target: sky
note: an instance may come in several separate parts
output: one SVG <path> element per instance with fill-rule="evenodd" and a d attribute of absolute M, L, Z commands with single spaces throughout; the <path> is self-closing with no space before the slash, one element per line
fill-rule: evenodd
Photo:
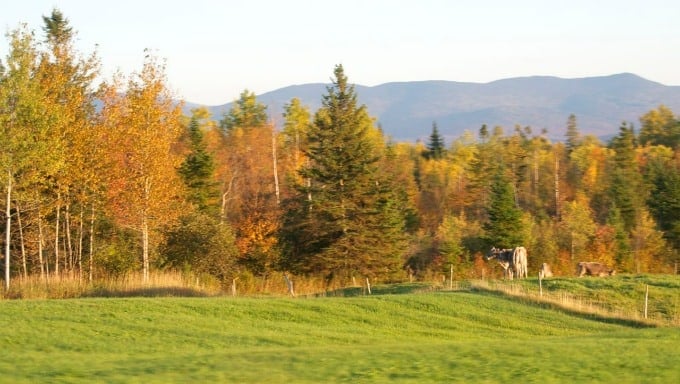
<path fill-rule="evenodd" d="M 42 39 L 42 17 L 56 7 L 66 16 L 77 35 L 76 49 L 85 57 L 96 50 L 102 62 L 102 78 L 109 78 L 115 71 L 130 74 L 141 69 L 146 48 L 165 61 L 169 87 L 179 99 L 206 105 L 218 105 L 236 100 L 244 89 L 260 94 L 293 84 L 330 82 L 335 65 L 342 64 L 351 83 L 369 86 L 398 81 L 441 80 L 483 83 L 510 77 L 541 75 L 576 78 L 629 72 L 666 85 L 680 85 L 680 1 L 574 0 L 507 1 L 477 0 L 349 0 L 337 1 L 315 0 L 160 0 L 0 0 L 0 27 L 5 33 L 25 22 Z M 5 37 L 0 40 L 0 60 L 5 60 L 10 42 Z"/>

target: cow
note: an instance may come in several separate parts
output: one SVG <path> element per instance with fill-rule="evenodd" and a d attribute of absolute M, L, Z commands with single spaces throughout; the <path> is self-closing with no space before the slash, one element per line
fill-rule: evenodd
<path fill-rule="evenodd" d="M 527 263 L 527 253 L 525 247 L 517 247 L 513 249 L 500 249 L 492 247 L 486 258 L 488 260 L 495 258 L 504 270 L 504 277 L 512 280 L 515 275 L 519 278 L 525 278 L 528 276 Z"/>
<path fill-rule="evenodd" d="M 527 252 L 525 248 L 520 246 L 513 249 L 513 269 L 518 277 L 519 278 L 528 278 L 528 271 Z"/>
<path fill-rule="evenodd" d="M 612 276 L 616 274 L 615 270 L 611 269 L 607 266 L 601 263 L 595 262 L 579 262 L 577 268 L 577 274 L 579 278 L 585 275 L 592 276 Z"/>
<path fill-rule="evenodd" d="M 542 263 L 541 267 L 539 271 L 539 279 L 543 279 L 546 278 L 551 277 L 553 276 L 553 272 L 552 274 L 550 267 L 547 263 Z"/>
<path fill-rule="evenodd" d="M 504 278 L 513 279 L 513 271 L 511 267 L 513 262 L 512 255 L 513 253 L 511 249 L 500 249 L 492 247 L 486 257 L 486 260 L 495 259 L 504 270 Z"/>

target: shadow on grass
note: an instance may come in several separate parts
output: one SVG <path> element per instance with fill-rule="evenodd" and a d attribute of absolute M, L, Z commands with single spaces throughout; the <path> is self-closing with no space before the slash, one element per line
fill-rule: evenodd
<path fill-rule="evenodd" d="M 124 290 L 120 290 L 104 288 L 95 288 L 90 291 L 83 293 L 81 297 L 212 297 L 214 295 L 195 289 L 183 287 L 151 287 L 149 288 L 140 288 Z"/>
<path fill-rule="evenodd" d="M 370 295 L 374 296 L 381 295 L 389 295 L 410 294 L 434 291 L 436 288 L 427 283 L 402 283 L 398 284 L 394 284 L 376 285 L 371 287 Z M 367 287 L 346 287 L 313 294 L 307 296 L 314 297 L 347 297 L 368 296 L 369 294 Z"/>
<path fill-rule="evenodd" d="M 618 316 L 601 314 L 574 309 L 555 303 L 534 298 L 514 295 L 499 291 L 486 289 L 478 287 L 470 288 L 470 292 L 485 295 L 494 296 L 544 309 L 548 309 L 564 313 L 575 317 L 610 324 L 614 324 L 634 328 L 656 328 L 660 325 L 648 321 L 625 318 Z"/>

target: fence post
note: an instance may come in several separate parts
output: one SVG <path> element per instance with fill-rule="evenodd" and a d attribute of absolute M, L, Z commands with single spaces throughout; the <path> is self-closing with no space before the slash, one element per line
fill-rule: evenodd
<path fill-rule="evenodd" d="M 645 298 L 644 309 L 644 318 L 647 319 L 648 315 L 648 299 L 649 287 L 647 283 L 646 288 Z"/>
<path fill-rule="evenodd" d="M 450 272 L 449 289 L 452 290 L 453 288 L 453 265 L 451 262 L 450 267 Z"/>
<path fill-rule="evenodd" d="M 366 282 L 368 294 L 371 295 L 371 287 L 370 282 L 368 277 L 366 277 Z"/>
<path fill-rule="evenodd" d="M 538 277 L 539 283 L 539 294 L 542 298 L 542 275 L 539 271 Z"/>

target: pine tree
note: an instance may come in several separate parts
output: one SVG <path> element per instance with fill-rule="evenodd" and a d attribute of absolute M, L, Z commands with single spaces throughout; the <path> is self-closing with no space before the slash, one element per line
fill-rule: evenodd
<path fill-rule="evenodd" d="M 512 185 L 504 175 L 502 167 L 494 177 L 491 187 L 490 202 L 487 210 L 488 216 L 488 221 L 484 223 L 483 228 L 485 229 L 488 242 L 495 247 L 504 248 L 510 248 L 522 245 L 524 241 L 524 237 L 521 230 L 522 226 L 522 211 L 516 207 Z"/>
<path fill-rule="evenodd" d="M 680 248 L 680 168 L 676 161 L 664 161 L 660 159 L 654 159 L 649 166 L 648 177 L 651 186 L 651 190 L 647 202 L 653 215 L 661 230 L 664 230 L 664 236 L 676 249 Z"/>
<path fill-rule="evenodd" d="M 426 158 L 434 159 L 439 159 L 443 158 L 446 150 L 444 141 L 443 137 L 440 136 L 436 122 L 432 122 L 432 131 L 429 142 L 427 146 L 428 150 Z"/>
<path fill-rule="evenodd" d="M 566 142 L 565 146 L 569 155 L 575 148 L 577 148 L 580 144 L 582 139 L 578 128 L 577 123 L 576 116 L 572 113 L 568 118 L 567 123 L 566 138 Z"/>
<path fill-rule="evenodd" d="M 266 105 L 258 102 L 254 93 L 246 89 L 241 94 L 239 99 L 234 102 L 230 110 L 223 118 L 220 122 L 221 128 L 227 132 L 237 128 L 255 128 L 264 126 L 267 122 L 267 118 Z"/>
<path fill-rule="evenodd" d="M 189 191 L 188 198 L 199 210 L 207 213 L 218 214 L 218 198 L 219 194 L 216 184 L 213 179 L 213 175 L 215 168 L 213 156 L 207 151 L 203 133 L 200 126 L 198 118 L 194 114 L 191 118 L 188 129 L 191 151 L 187 156 L 181 166 L 179 172 L 183 180 Z"/>
<path fill-rule="evenodd" d="M 643 206 L 646 196 L 646 191 L 643 187 L 642 178 L 635 159 L 635 150 L 636 142 L 633 127 L 623 122 L 620 128 L 619 135 L 612 139 L 610 146 L 615 152 L 612 167 L 610 171 L 611 182 L 608 193 L 610 201 L 618 208 L 626 231 L 630 231 L 634 226 L 638 211 Z"/>
<path fill-rule="evenodd" d="M 311 163 L 301 169 L 301 178 L 309 182 L 298 185 L 298 195 L 286 203 L 286 215 L 282 236 L 285 253 L 283 268 L 302 273 L 323 274 L 328 278 L 348 278 L 354 274 L 371 275 L 392 273 L 399 266 L 403 243 L 404 215 L 401 203 L 395 196 L 390 181 L 380 176 L 377 165 L 380 160 L 373 135 L 373 127 L 364 106 L 358 106 L 354 87 L 349 85 L 342 66 L 337 65 L 334 72 L 335 79 L 322 100 L 322 108 L 316 113 L 314 123 L 308 134 L 309 140 L 307 154 Z"/>

